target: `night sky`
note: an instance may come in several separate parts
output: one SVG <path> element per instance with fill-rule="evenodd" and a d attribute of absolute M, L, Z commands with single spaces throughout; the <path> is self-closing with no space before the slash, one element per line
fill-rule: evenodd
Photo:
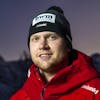
<path fill-rule="evenodd" d="M 25 49 L 28 53 L 27 40 L 29 26 L 33 17 L 42 11 L 44 11 L 49 7 L 53 5 L 60 6 L 64 11 L 66 17 L 69 21 L 71 26 L 71 30 L 73 39 L 73 44 L 74 48 L 79 50 L 89 55 L 90 55 L 96 52 L 100 53 L 100 0 L 1 0 L 0 3 L 0 55 L 2 55 L 3 56 L 5 60 L 17 60 Z"/>

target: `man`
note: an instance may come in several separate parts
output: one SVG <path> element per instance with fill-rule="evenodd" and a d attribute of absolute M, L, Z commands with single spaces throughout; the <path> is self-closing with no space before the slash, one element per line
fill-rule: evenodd
<path fill-rule="evenodd" d="M 31 56 L 33 63 L 29 70 L 29 73 L 28 78 L 25 83 L 23 87 L 13 95 L 12 94 L 11 100 L 100 100 L 100 79 L 98 74 L 94 68 L 93 65 L 91 58 L 82 53 L 78 51 L 73 49 L 72 44 L 72 40 L 69 23 L 65 17 L 63 12 L 61 8 L 53 6 L 49 8 L 49 9 L 35 17 L 32 21 L 29 32 L 28 44 Z"/>

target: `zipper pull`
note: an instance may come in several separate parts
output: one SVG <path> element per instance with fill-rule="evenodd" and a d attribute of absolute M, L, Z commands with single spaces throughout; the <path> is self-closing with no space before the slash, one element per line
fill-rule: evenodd
<path fill-rule="evenodd" d="M 41 95 L 41 100 L 44 100 L 44 93 L 46 89 L 44 88 L 42 88 Z"/>

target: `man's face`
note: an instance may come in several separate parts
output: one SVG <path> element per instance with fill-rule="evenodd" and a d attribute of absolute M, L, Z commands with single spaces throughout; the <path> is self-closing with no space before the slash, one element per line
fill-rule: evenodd
<path fill-rule="evenodd" d="M 43 71 L 47 71 L 45 72 L 52 71 L 56 68 L 53 68 L 62 61 L 66 56 L 66 59 L 69 51 L 69 50 L 66 45 L 65 40 L 60 36 L 54 32 L 46 31 L 42 32 L 39 32 L 35 34 L 31 35 L 30 40 L 29 47 L 30 45 L 30 52 L 32 60 L 36 66 L 40 68 Z"/>

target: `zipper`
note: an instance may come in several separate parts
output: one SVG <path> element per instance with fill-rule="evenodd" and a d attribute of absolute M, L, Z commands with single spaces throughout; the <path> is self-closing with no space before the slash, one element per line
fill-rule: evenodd
<path fill-rule="evenodd" d="M 40 93 L 41 99 L 42 100 L 44 100 L 44 93 L 46 89 L 47 88 L 42 88 L 41 95 Z"/>

